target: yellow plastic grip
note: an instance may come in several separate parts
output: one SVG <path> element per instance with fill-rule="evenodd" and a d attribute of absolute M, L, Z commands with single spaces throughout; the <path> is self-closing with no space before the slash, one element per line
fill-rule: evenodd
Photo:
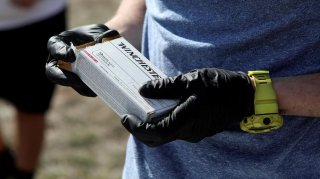
<path fill-rule="evenodd" d="M 253 77 L 256 87 L 255 91 L 254 104 L 254 113 L 252 116 L 246 117 L 240 122 L 240 128 L 244 131 L 251 133 L 260 133 L 269 132 L 272 130 L 280 128 L 283 124 L 283 120 L 281 115 L 279 115 L 278 110 L 278 106 L 275 92 L 273 88 L 271 79 L 269 75 L 269 71 L 263 70 L 256 71 L 248 71 L 248 76 Z"/>

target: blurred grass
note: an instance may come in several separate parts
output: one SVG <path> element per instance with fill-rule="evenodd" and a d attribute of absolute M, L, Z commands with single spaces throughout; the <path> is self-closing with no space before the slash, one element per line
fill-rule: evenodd
<path fill-rule="evenodd" d="M 45 147 L 43 152 L 39 170 L 37 175 L 37 179 L 58 179 L 62 178 L 71 179 L 77 178 L 82 179 L 94 179 L 107 178 L 114 179 L 121 178 L 121 174 L 125 155 L 125 147 L 128 134 L 121 125 L 119 120 L 113 112 L 106 105 L 103 101 L 98 98 L 90 98 L 81 96 L 72 89 L 67 87 L 58 86 L 52 105 L 52 107 L 48 114 L 48 127 Z"/>

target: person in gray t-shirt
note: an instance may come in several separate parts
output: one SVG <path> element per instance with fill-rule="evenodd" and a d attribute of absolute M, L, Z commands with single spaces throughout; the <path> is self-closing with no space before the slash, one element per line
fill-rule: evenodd
<path fill-rule="evenodd" d="M 128 141 L 126 159 L 122 178 L 320 178 L 320 110 L 320 49 L 320 4 L 315 0 L 288 0 L 276 1 L 270 0 L 258 1 L 254 0 L 240 1 L 205 0 L 201 1 L 174 0 L 168 1 L 136 0 L 138 1 L 123 0 L 115 16 L 104 24 L 95 24 L 77 28 L 53 37 L 49 40 L 48 47 L 51 57 L 47 62 L 47 77 L 56 83 L 70 86 L 85 96 L 94 96 L 94 93 L 79 80 L 76 75 L 62 70 L 55 66 L 56 60 L 75 61 L 68 42 L 82 44 L 92 40 L 96 40 L 110 33 L 110 29 L 116 30 L 137 48 L 169 77 L 148 82 L 140 87 L 140 94 L 149 98 L 178 98 L 181 102 L 169 114 L 152 122 L 144 122 L 131 114 L 122 116 L 122 124 L 131 134 Z M 283 117 L 283 126 L 269 132 L 251 134 L 240 129 L 240 122 L 245 118 L 255 113 L 255 95 L 258 90 L 254 80 L 246 72 L 255 70 L 265 70 L 269 71 L 280 115 Z M 270 100 L 264 100 L 263 104 L 270 104 Z M 60 49 L 66 49 L 63 53 Z"/>

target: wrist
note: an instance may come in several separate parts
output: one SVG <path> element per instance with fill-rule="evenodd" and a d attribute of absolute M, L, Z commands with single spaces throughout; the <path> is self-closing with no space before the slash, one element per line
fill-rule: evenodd
<path fill-rule="evenodd" d="M 122 37 L 123 37 L 130 42 L 133 46 L 139 50 L 141 50 L 142 29 L 142 23 L 136 22 L 130 22 L 124 21 L 126 22 L 121 21 L 121 19 L 116 18 L 112 18 L 112 19 L 105 23 L 105 25 L 109 27 L 111 29 L 117 30 Z"/>

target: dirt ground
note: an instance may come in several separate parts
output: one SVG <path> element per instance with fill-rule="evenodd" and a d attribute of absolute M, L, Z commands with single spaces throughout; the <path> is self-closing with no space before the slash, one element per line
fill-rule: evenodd
<path fill-rule="evenodd" d="M 125 150 L 128 134 L 120 123 L 119 119 L 103 101 L 98 98 L 91 98 L 81 96 L 72 89 L 68 87 L 58 86 L 55 92 L 54 98 L 52 102 L 52 107 L 48 113 L 47 129 L 45 145 L 40 162 L 40 164 L 36 179 L 112 179 L 121 178 L 121 174 L 125 155 Z M 68 0 L 69 8 L 68 12 L 69 28 L 81 25 L 95 23 L 104 23 L 114 12 L 121 0 Z M 0 101 L 0 117 L 3 123 L 8 141 L 13 134 L 14 120 L 12 120 L 14 113 L 14 109 L 4 101 Z"/>

